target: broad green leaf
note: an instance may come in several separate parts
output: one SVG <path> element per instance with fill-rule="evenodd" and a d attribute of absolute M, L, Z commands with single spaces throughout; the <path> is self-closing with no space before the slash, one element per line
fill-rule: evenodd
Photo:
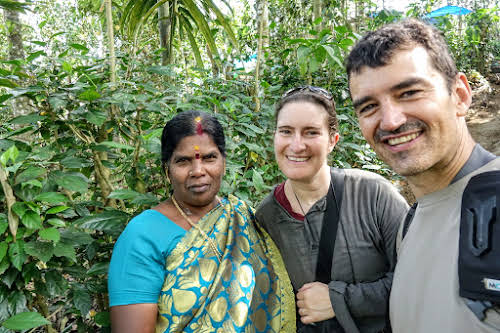
<path fill-rule="evenodd" d="M 265 132 L 264 130 L 252 124 L 242 123 L 239 124 L 243 126 L 244 126 L 250 129 L 254 132 L 258 134 L 264 134 Z"/>
<path fill-rule="evenodd" d="M 0 163 L 4 166 L 6 166 L 8 161 L 11 160 L 14 164 L 15 162 L 15 161 L 19 155 L 19 152 L 16 146 L 14 145 L 13 145 L 3 153 L 0 157 Z"/>
<path fill-rule="evenodd" d="M 29 86 L 31 87 L 23 88 L 15 88 L 10 91 L 9 92 L 15 97 L 17 97 L 23 95 L 29 95 L 33 93 L 39 93 L 45 90 L 46 88 L 39 86 Z M 14 119 L 18 119 L 17 118 L 29 117 L 30 115 L 26 116 L 21 116 Z M 12 123 L 12 120 L 9 122 Z"/>
<path fill-rule="evenodd" d="M 78 246 L 90 244 L 94 239 L 86 232 L 75 229 L 65 229 L 61 230 L 61 242 L 63 242 L 67 244 L 71 244 L 73 246 Z"/>
<path fill-rule="evenodd" d="M 39 181 L 36 179 L 32 179 L 30 180 L 21 184 L 22 188 L 26 187 L 27 186 L 31 186 L 41 188 L 43 187 L 43 184 Z"/>
<path fill-rule="evenodd" d="M 65 227 L 66 225 L 66 223 L 62 220 L 58 218 L 51 218 L 46 221 L 46 222 L 51 225 L 55 227 Z"/>
<path fill-rule="evenodd" d="M 102 326 L 105 327 L 109 327 L 111 324 L 110 317 L 110 313 L 107 311 L 97 313 L 94 319 L 97 324 Z"/>
<path fill-rule="evenodd" d="M 62 175 L 55 180 L 56 184 L 68 190 L 74 191 L 82 193 L 86 192 L 88 189 L 88 180 L 85 176 L 80 173 L 67 173 Z"/>
<path fill-rule="evenodd" d="M 47 288 L 48 291 L 51 296 L 60 296 L 64 295 L 68 287 L 68 283 L 60 273 L 56 271 L 50 271 L 45 274 L 45 280 Z"/>
<path fill-rule="evenodd" d="M 72 72 L 72 68 L 71 64 L 67 63 L 69 62 L 64 61 L 62 64 L 62 69 L 67 72 L 70 73 Z"/>
<path fill-rule="evenodd" d="M 85 52 L 85 53 L 89 51 L 89 49 L 85 46 L 80 44 L 74 43 L 70 44 L 69 45 L 69 46 L 75 49 L 80 50 Z"/>
<path fill-rule="evenodd" d="M 55 243 L 59 242 L 60 238 L 60 234 L 58 230 L 54 228 L 48 228 L 39 231 L 39 235 L 42 239 L 47 240 L 53 241 Z"/>
<path fill-rule="evenodd" d="M 252 180 L 253 183 L 257 191 L 262 191 L 265 189 L 265 185 L 262 177 L 258 171 L 254 169 L 253 171 Z"/>
<path fill-rule="evenodd" d="M 64 195 L 60 193 L 56 192 L 43 192 L 35 197 L 34 200 L 39 201 L 55 204 L 53 203 L 63 203 L 68 201 L 68 198 Z"/>
<path fill-rule="evenodd" d="M 76 253 L 74 248 L 72 245 L 61 242 L 58 242 L 53 251 L 53 254 L 58 257 L 66 257 L 70 259 L 74 262 L 76 262 Z"/>
<path fill-rule="evenodd" d="M 76 169 L 85 167 L 90 165 L 91 164 L 89 161 L 82 158 L 77 157 L 73 156 L 68 156 L 64 158 L 59 162 L 65 167 L 68 168 Z"/>
<path fill-rule="evenodd" d="M 71 207 L 68 206 L 63 205 L 59 206 L 53 207 L 46 211 L 46 214 L 56 214 L 66 210 Z"/>
<path fill-rule="evenodd" d="M 12 94 L 4 94 L 0 95 L 0 104 L 3 103 L 13 96 Z"/>
<path fill-rule="evenodd" d="M 94 89 L 90 89 L 86 90 L 77 96 L 81 99 L 87 101 L 92 101 L 100 98 L 102 96 Z"/>
<path fill-rule="evenodd" d="M 109 194 L 108 198 L 120 199 L 125 200 L 131 200 L 141 195 L 142 194 L 133 190 L 127 189 L 120 189 L 114 191 Z"/>
<path fill-rule="evenodd" d="M 41 260 L 41 261 L 46 263 L 50 260 L 54 253 L 54 247 L 52 243 L 48 242 L 35 241 L 31 241 L 31 242 L 26 243 L 24 248 L 26 253 Z"/>
<path fill-rule="evenodd" d="M 299 61 L 307 61 L 309 56 L 311 52 L 311 49 L 305 46 L 299 46 L 299 47 L 297 50 L 297 57 Z"/>
<path fill-rule="evenodd" d="M 41 46 L 46 46 L 47 44 L 46 42 L 34 40 L 32 41 L 28 41 L 31 43 Z M 40 30 L 47 22 L 48 21 L 44 21 L 40 24 L 39 25 Z"/>
<path fill-rule="evenodd" d="M 8 306 L 11 313 L 16 313 L 28 311 L 27 305 L 27 301 L 26 296 L 23 291 L 12 291 L 8 296 Z"/>
<path fill-rule="evenodd" d="M 310 61 L 309 62 L 309 71 L 312 73 L 317 71 L 320 67 L 322 63 L 322 61 L 319 61 L 317 57 L 311 57 Z"/>
<path fill-rule="evenodd" d="M 15 269 L 11 269 L 1 276 L 1 281 L 10 289 L 12 285 L 16 280 L 18 277 L 19 273 L 20 272 Z"/>
<path fill-rule="evenodd" d="M 166 75 L 170 76 L 175 74 L 169 66 L 151 66 L 146 69 L 146 71 L 149 73 L 153 73 L 161 75 Z"/>
<path fill-rule="evenodd" d="M 37 266 L 35 261 L 30 261 L 29 263 L 23 266 L 23 270 L 21 273 L 24 280 L 24 283 L 27 284 L 31 282 L 33 280 L 40 280 L 41 278 L 41 272 L 39 268 Z"/>
<path fill-rule="evenodd" d="M 83 116 L 86 120 L 95 125 L 100 126 L 106 121 L 107 117 L 106 113 L 98 111 L 87 111 Z"/>
<path fill-rule="evenodd" d="M 68 101 L 64 98 L 62 98 L 58 96 L 50 96 L 48 100 L 50 105 L 51 105 L 54 110 L 57 110 L 66 108 Z"/>
<path fill-rule="evenodd" d="M 0 277 L 1 275 L 2 277 L 5 272 L 10 266 L 10 262 L 7 256 L 6 255 L 2 261 L 0 261 Z"/>
<path fill-rule="evenodd" d="M 8 248 L 8 244 L 4 241 L 0 243 L 0 263 L 6 255 L 7 253 Z"/>
<path fill-rule="evenodd" d="M 9 123 L 12 124 L 19 124 L 17 125 L 26 124 L 31 124 L 45 119 L 46 117 L 40 115 L 36 113 L 32 113 L 27 115 L 21 116 L 19 116 L 10 120 Z"/>
<path fill-rule="evenodd" d="M 24 250 L 24 243 L 22 240 L 18 240 L 15 242 L 10 243 L 9 248 L 9 252 L 8 250 L 10 260 L 12 264 L 18 271 L 22 271 L 22 266 L 26 260 L 27 256 Z"/>
<path fill-rule="evenodd" d="M 163 128 L 158 128 L 153 130 L 147 134 L 143 135 L 143 138 L 146 140 L 148 140 L 152 138 L 160 138 L 162 136 Z"/>
<path fill-rule="evenodd" d="M 39 214 L 33 210 L 29 209 L 24 214 L 21 219 L 22 222 L 27 228 L 32 229 L 40 229 L 42 226 L 42 222 Z"/>
<path fill-rule="evenodd" d="M 88 292 L 84 290 L 76 289 L 73 293 L 73 302 L 75 306 L 80 312 L 83 317 L 85 317 L 89 312 L 91 308 L 92 304 L 92 300 Z"/>
<path fill-rule="evenodd" d="M 46 55 L 47 54 L 43 51 L 37 51 L 32 53 L 26 58 L 27 62 L 30 62 L 35 59 L 42 55 Z"/>
<path fill-rule="evenodd" d="M 16 184 L 18 184 L 34 179 L 44 176 L 46 173 L 46 169 L 39 167 L 33 166 L 29 166 L 28 168 L 16 176 Z"/>
<path fill-rule="evenodd" d="M 83 217 L 75 221 L 74 225 L 84 229 L 98 230 L 101 231 L 110 232 L 115 234 L 121 232 L 126 223 L 129 218 L 128 214 L 117 210 L 109 210 L 102 213 L 89 216 Z"/>
<path fill-rule="evenodd" d="M 7 218 L 5 214 L 0 213 L 0 235 L 1 235 L 7 230 L 8 226 L 8 222 Z"/>
<path fill-rule="evenodd" d="M 150 193 L 145 193 L 147 194 L 142 194 L 131 201 L 132 204 L 141 205 L 155 205 L 159 203 L 159 199 Z"/>
<path fill-rule="evenodd" d="M 0 86 L 9 88 L 13 88 L 18 87 L 18 84 L 11 80 L 4 78 L 0 78 Z"/>
<path fill-rule="evenodd" d="M 22 217 L 28 209 L 28 207 L 22 202 L 15 202 L 11 209 L 12 209 L 17 216 Z"/>
<path fill-rule="evenodd" d="M 87 272 L 88 275 L 103 275 L 107 273 L 108 272 L 109 262 L 101 262 L 93 265 Z"/>
<path fill-rule="evenodd" d="M 38 327 L 44 325 L 50 324 L 50 322 L 37 312 L 24 312 L 15 315 L 6 320 L 2 324 L 2 326 L 8 329 L 15 330 L 26 330 Z"/>
<path fill-rule="evenodd" d="M 343 68 L 343 63 L 338 56 L 333 48 L 327 45 L 322 45 L 323 49 L 327 52 L 328 58 L 330 59 L 330 63 L 336 63 L 339 67 Z"/>
<path fill-rule="evenodd" d="M 100 142 L 98 146 L 103 146 L 120 149 L 130 150 L 134 150 L 135 148 L 129 145 L 127 145 L 112 141 L 103 141 L 105 142 Z"/>

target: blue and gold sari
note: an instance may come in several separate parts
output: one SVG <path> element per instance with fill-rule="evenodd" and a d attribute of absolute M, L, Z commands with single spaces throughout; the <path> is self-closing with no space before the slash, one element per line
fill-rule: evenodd
<path fill-rule="evenodd" d="M 295 332 L 295 306 L 293 290 L 278 250 L 267 233 L 256 224 L 253 212 L 244 202 L 233 196 L 222 200 L 220 204 L 198 221 L 198 225 L 215 243 L 223 255 L 221 263 L 202 234 L 195 228 L 190 229 L 172 252 L 166 259 L 166 278 L 160 294 L 158 306 L 159 316 L 155 332 L 249 332 Z"/>

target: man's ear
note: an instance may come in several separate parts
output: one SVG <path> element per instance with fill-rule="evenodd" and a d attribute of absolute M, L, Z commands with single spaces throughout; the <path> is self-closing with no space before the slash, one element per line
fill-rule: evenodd
<path fill-rule="evenodd" d="M 465 116 L 471 104 L 472 100 L 472 92 L 466 76 L 464 73 L 459 72 L 456 77 L 455 82 L 452 93 L 456 96 L 455 104 L 457 108 L 457 116 L 461 117 Z"/>

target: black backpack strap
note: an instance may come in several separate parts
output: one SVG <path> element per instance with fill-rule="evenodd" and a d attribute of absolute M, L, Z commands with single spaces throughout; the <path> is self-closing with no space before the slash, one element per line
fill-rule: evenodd
<path fill-rule="evenodd" d="M 327 206 L 325 211 L 321 233 L 316 271 L 316 281 L 328 284 L 331 280 L 331 272 L 334 248 L 340 215 L 340 210 L 343 194 L 345 173 L 343 169 L 334 168 L 330 185 L 327 197 Z"/>
<path fill-rule="evenodd" d="M 402 232 L 402 236 L 401 240 L 404 239 L 404 238 L 408 231 L 410 225 L 414 217 L 415 212 L 418 205 L 418 202 L 415 202 L 411 207 L 408 212 L 404 221 L 403 229 Z"/>

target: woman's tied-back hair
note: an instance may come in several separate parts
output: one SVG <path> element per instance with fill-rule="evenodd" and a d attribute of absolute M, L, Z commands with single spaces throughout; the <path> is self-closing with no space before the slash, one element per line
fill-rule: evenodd
<path fill-rule="evenodd" d="M 275 126 L 277 123 L 278 117 L 281 110 L 286 104 L 297 102 L 309 102 L 321 106 L 326 111 L 327 115 L 329 134 L 332 135 L 336 134 L 338 130 L 338 126 L 337 117 L 333 95 L 323 88 L 312 86 L 301 86 L 291 89 L 284 93 L 278 102 L 275 109 Z"/>
<path fill-rule="evenodd" d="M 202 111 L 191 111 L 186 111 L 178 114 L 166 123 L 162 133 L 161 144 L 161 154 L 162 164 L 166 167 L 173 153 L 179 143 L 183 138 L 194 135 L 199 135 L 200 129 L 210 137 L 218 148 L 219 152 L 225 157 L 226 156 L 224 131 L 221 125 L 215 117 Z"/>
<path fill-rule="evenodd" d="M 352 73 L 359 73 L 364 66 L 374 68 L 384 66 L 389 64 L 395 52 L 402 50 L 407 50 L 419 46 L 423 47 L 427 52 L 434 68 L 442 74 L 446 80 L 448 89 L 450 93 L 454 81 L 458 72 L 454 61 L 450 53 L 446 42 L 438 29 L 417 19 L 405 19 L 405 20 L 387 25 L 367 34 L 361 39 L 357 43 L 351 51 L 346 62 L 346 68 L 349 79 Z"/>

